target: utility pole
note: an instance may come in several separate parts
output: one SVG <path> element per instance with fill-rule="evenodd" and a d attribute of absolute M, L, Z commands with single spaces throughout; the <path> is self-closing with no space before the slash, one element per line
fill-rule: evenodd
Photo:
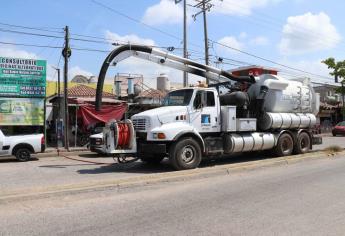
<path fill-rule="evenodd" d="M 183 54 L 184 58 L 188 58 L 187 43 L 187 0 L 183 0 L 183 12 L 184 12 L 183 19 Z M 183 86 L 186 87 L 188 86 L 188 73 L 184 71 L 183 74 Z M 182 0 L 175 0 L 175 4 L 177 4 L 181 2 Z"/>
<path fill-rule="evenodd" d="M 209 48 L 208 41 L 207 22 L 207 16 L 206 11 L 210 11 L 213 5 L 211 3 L 212 0 L 194 0 L 197 1 L 197 4 L 192 7 L 195 7 L 201 9 L 200 11 L 193 15 L 194 20 L 196 20 L 196 18 L 199 14 L 203 13 L 203 17 L 204 33 L 205 54 L 205 64 L 208 65 L 209 65 Z M 206 83 L 209 84 L 209 81 L 207 77 L 206 78 Z"/>
<path fill-rule="evenodd" d="M 71 50 L 69 46 L 69 30 L 68 26 L 65 26 L 65 45 L 62 54 L 64 58 L 64 111 L 64 137 L 65 149 L 69 151 L 69 137 L 68 133 L 69 129 L 69 123 L 68 104 L 68 60 L 71 55 Z"/>

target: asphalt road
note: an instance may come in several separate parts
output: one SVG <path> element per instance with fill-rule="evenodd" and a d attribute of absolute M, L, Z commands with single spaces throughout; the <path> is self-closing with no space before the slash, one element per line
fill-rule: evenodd
<path fill-rule="evenodd" d="M 222 176 L 192 180 L 157 184 L 131 188 L 120 188 L 99 190 L 76 194 L 66 194 L 42 199 L 13 202 L 0 202 L 0 235 L 342 235 L 345 231 L 345 170 L 345 157 L 333 158 L 328 157 L 323 159 L 237 172 Z"/>
<path fill-rule="evenodd" d="M 110 164 L 97 165 L 69 160 L 62 157 L 49 157 L 23 163 L 18 162 L 13 158 L 0 158 L 0 192 L 22 190 L 40 187 L 40 188 L 58 185 L 75 184 L 91 181 L 97 181 L 111 179 L 122 179 L 130 177 L 137 177 L 157 173 L 174 171 L 166 160 L 163 164 L 158 166 L 147 165 L 139 161 L 134 163 L 122 165 L 117 164 L 110 158 L 101 158 L 96 155 L 82 154 L 79 156 L 74 156 L 74 158 L 99 162 L 109 163 Z M 246 153 L 243 155 L 234 157 L 224 158 L 220 160 L 205 162 L 201 163 L 201 168 L 210 166 L 252 161 L 267 158 L 272 158 L 262 155 Z M 324 144 L 315 146 L 315 150 L 319 150 L 332 145 L 337 145 L 345 148 L 345 137 L 332 137 L 328 136 L 323 138 Z"/>

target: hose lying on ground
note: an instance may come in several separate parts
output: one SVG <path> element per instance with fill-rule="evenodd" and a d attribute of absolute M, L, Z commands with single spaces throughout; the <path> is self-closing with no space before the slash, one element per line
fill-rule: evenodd
<path fill-rule="evenodd" d="M 112 165 L 113 163 L 98 162 L 87 160 L 82 160 L 80 159 L 67 156 L 59 152 L 59 149 L 57 149 L 58 156 L 61 156 L 67 159 L 68 159 L 81 162 L 89 163 L 99 165 Z M 125 160 L 127 159 L 127 157 L 121 156 L 117 157 L 113 157 L 113 158 L 115 162 L 115 158 L 117 158 L 117 163 L 120 164 L 126 164 L 134 162 L 138 160 L 140 158 L 136 158 L 138 157 L 129 160 Z"/>

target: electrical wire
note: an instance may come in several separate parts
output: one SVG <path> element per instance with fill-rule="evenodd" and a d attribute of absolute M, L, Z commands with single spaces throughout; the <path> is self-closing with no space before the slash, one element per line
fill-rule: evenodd
<path fill-rule="evenodd" d="M 44 45 L 30 44 L 20 43 L 16 43 L 8 42 L 0 41 L 0 44 L 10 45 L 21 46 L 31 47 L 46 48 L 50 48 L 61 49 L 64 47 L 60 46 L 56 46 Z"/>
<path fill-rule="evenodd" d="M 303 70 L 289 66 L 276 62 L 270 59 L 267 59 L 245 51 L 232 47 L 216 41 L 210 39 L 208 39 L 214 43 L 219 45 L 241 53 L 247 55 L 264 61 L 269 62 L 273 64 L 278 65 L 282 67 L 297 71 L 307 74 L 316 76 L 329 79 L 330 78 L 322 75 L 321 75 L 313 73 Z"/>
<path fill-rule="evenodd" d="M 11 27 L 19 28 L 24 29 L 36 30 L 41 31 L 57 33 L 64 33 L 62 28 L 48 27 L 30 27 L 21 25 L 7 24 L 9 23 L 0 22 L 0 25 Z M 51 29 L 60 29 L 63 31 L 52 30 L 48 30 Z"/>
<path fill-rule="evenodd" d="M 231 49 L 255 58 L 286 68 L 322 78 L 331 79 L 328 77 L 324 76 L 289 66 L 285 65 L 281 63 L 278 63 L 272 60 L 264 58 L 260 56 L 231 47 L 213 40 L 209 39 L 213 44 L 217 44 L 224 47 Z M 55 38 L 64 38 L 61 36 L 52 35 L 44 34 L 39 34 L 30 32 L 26 32 L 13 30 L 9 30 L 0 28 L 0 31 L 5 32 L 37 36 Z M 18 43 L 13 43 L 0 41 L 0 44 L 14 45 L 23 46 L 37 47 L 42 48 L 53 48 L 60 49 L 64 47 L 45 45 L 30 44 Z M 97 4 L 106 8 L 129 19 L 138 23 L 146 24 L 134 18 L 117 11 L 105 5 L 94 0 L 91 1 Z M 87 51 L 107 53 L 110 51 L 108 50 L 104 50 L 89 48 L 83 48 L 73 47 L 72 49 L 80 51 Z M 105 43 L 107 42 L 96 40 L 91 40 L 72 37 L 71 40 L 90 42 Z M 166 32 L 151 26 L 148 26 L 152 29 L 155 29 L 162 33 L 167 33 Z M 16 25 L 16 27 L 39 29 L 34 27 L 29 27 Z M 100 38 L 100 37 L 85 35 L 79 35 L 82 37 L 89 37 Z M 154 46 L 161 48 L 168 48 L 164 47 Z M 166 34 L 172 36 L 170 33 Z M 173 38 L 179 38 L 175 36 Z M 179 47 L 175 49 L 180 49 Z M 196 52 L 194 49 L 194 53 Z M 109 44 L 111 43 L 106 43 Z M 200 53 L 202 52 L 197 52 Z"/>
<path fill-rule="evenodd" d="M 62 36 L 57 36 L 53 35 L 43 34 L 28 32 L 13 30 L 6 29 L 0 28 L 0 31 L 3 32 L 11 33 L 20 34 L 26 35 L 37 36 L 43 37 L 54 38 L 65 38 Z"/>

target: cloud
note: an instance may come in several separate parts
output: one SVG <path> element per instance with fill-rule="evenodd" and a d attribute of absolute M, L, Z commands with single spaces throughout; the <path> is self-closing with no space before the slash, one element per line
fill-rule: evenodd
<path fill-rule="evenodd" d="M 4 45 L 0 46 L 0 55 L 3 57 L 23 58 L 26 59 L 40 59 L 39 56 L 34 53 L 30 52 L 25 50 L 19 49 L 17 47 L 10 45 Z M 52 65 L 47 64 L 46 73 L 46 79 L 48 80 L 52 80 L 54 79 L 55 71 L 51 66 Z"/>
<path fill-rule="evenodd" d="M 134 34 L 132 34 L 121 36 L 108 30 L 106 30 L 105 35 L 108 41 L 114 43 L 114 42 L 125 43 L 137 44 L 152 45 L 152 46 L 156 44 L 155 43 L 154 40 L 150 39 L 141 38 L 138 36 Z"/>
<path fill-rule="evenodd" d="M 322 12 L 318 14 L 313 14 L 309 12 L 302 15 L 296 16 L 292 16 L 288 17 L 287 22 L 284 26 L 282 32 L 283 36 L 278 46 L 281 53 L 286 55 L 301 54 L 315 51 L 319 51 L 333 48 L 341 41 L 341 37 L 337 31 L 336 27 L 331 23 L 330 17 L 326 14 Z"/>
<path fill-rule="evenodd" d="M 24 58 L 34 59 L 38 59 L 38 57 L 36 54 L 23 50 L 17 49 L 16 47 L 12 46 L 0 46 L 0 55 L 4 57 Z"/>
<path fill-rule="evenodd" d="M 231 53 L 238 53 L 237 51 L 226 47 L 222 45 L 224 45 L 240 50 L 244 49 L 245 46 L 244 43 L 240 42 L 236 37 L 232 36 L 226 36 L 217 41 L 219 44 L 223 44 L 221 45 L 218 45 L 218 51 L 222 51 L 225 50 Z"/>
<path fill-rule="evenodd" d="M 308 77 L 312 79 L 312 81 L 322 82 L 323 83 L 327 82 L 328 83 L 332 83 L 333 81 L 331 78 L 333 77 L 329 75 L 329 70 L 325 64 L 321 63 L 322 59 L 319 59 L 315 60 L 300 60 L 296 61 L 286 60 L 279 61 L 279 63 L 283 64 L 288 65 L 291 67 L 295 68 L 315 74 L 317 74 L 315 75 L 306 74 L 298 71 L 291 70 L 285 69 L 280 72 L 280 76 L 291 78 L 296 77 Z M 321 75 L 319 76 L 315 76 L 317 75 Z"/>
<path fill-rule="evenodd" d="M 269 42 L 269 41 L 266 37 L 262 36 L 258 36 L 256 37 L 252 39 L 251 39 L 249 43 L 253 45 L 260 46 L 264 46 L 268 44 Z"/>
<path fill-rule="evenodd" d="M 239 35 L 240 40 L 241 39 L 244 39 L 248 37 L 246 36 L 248 36 L 246 32 L 241 32 Z"/>
<path fill-rule="evenodd" d="M 170 0 L 162 0 L 157 4 L 153 5 L 147 8 L 144 15 L 142 19 L 142 22 L 151 25 L 172 24 L 181 23 L 183 19 L 183 10 L 181 6 L 183 4 L 175 4 L 175 2 Z"/>
<path fill-rule="evenodd" d="M 172 0 L 160 0 L 160 2 L 147 8 L 142 19 L 142 22 L 151 25 L 176 24 L 182 23 L 183 19 L 183 12 L 182 3 L 177 4 Z M 240 1 L 236 0 L 218 0 L 212 2 L 213 6 L 211 10 L 211 14 L 224 14 L 231 15 L 244 16 L 251 15 L 254 8 L 261 8 L 269 5 L 275 3 L 282 1 L 283 0 L 244 0 Z M 188 22 L 190 22 L 192 18 L 192 13 L 198 12 L 196 8 L 187 7 L 187 11 L 190 13 L 187 13 L 188 17 Z M 189 0 L 186 2 L 191 5 L 195 5 L 196 2 Z"/>
<path fill-rule="evenodd" d="M 214 7 L 215 8 L 212 8 L 211 12 L 221 14 L 244 16 L 251 15 L 253 11 L 253 9 L 257 8 L 261 8 L 269 5 L 270 4 L 276 3 L 282 1 L 280 0 L 244 0 L 240 1 L 236 0 L 224 0 L 222 1 L 213 1 Z"/>
<path fill-rule="evenodd" d="M 74 67 L 69 68 L 69 78 L 70 80 L 74 78 L 77 75 L 82 75 L 88 77 L 92 76 L 94 74 L 90 72 L 83 69 L 78 66 L 74 66 Z"/>

